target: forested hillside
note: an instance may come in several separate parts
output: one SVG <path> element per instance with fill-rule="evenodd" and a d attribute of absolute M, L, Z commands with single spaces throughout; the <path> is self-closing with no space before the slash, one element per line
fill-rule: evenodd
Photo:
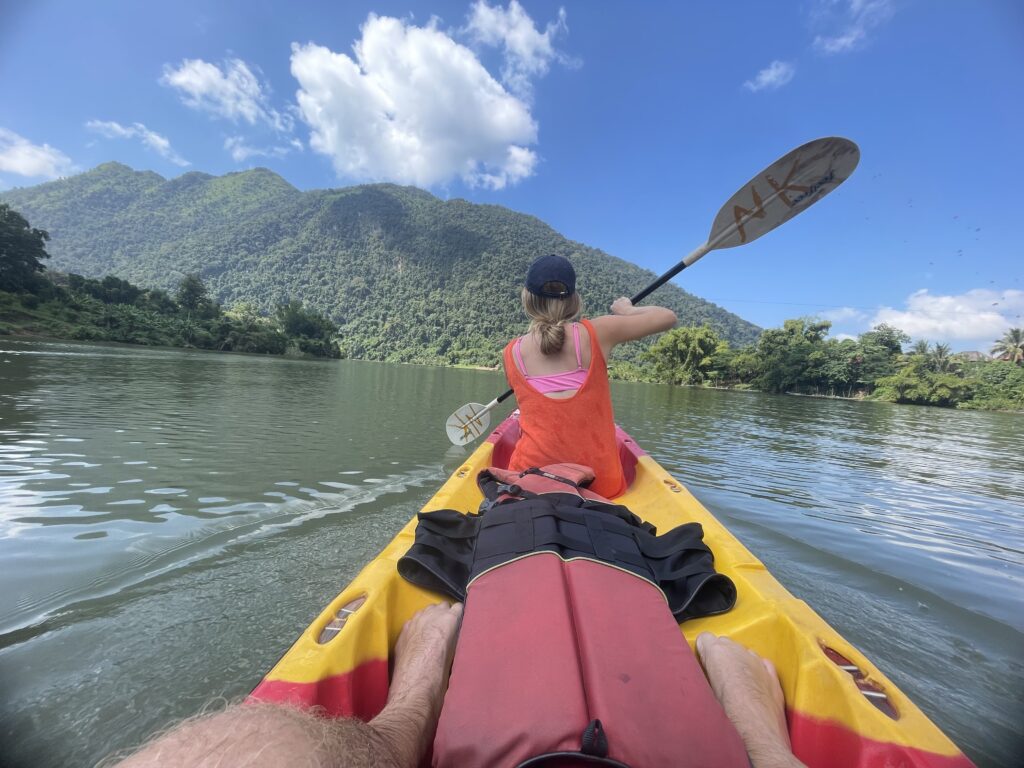
<path fill-rule="evenodd" d="M 199 274 L 215 299 L 228 306 L 245 301 L 268 313 L 293 298 L 339 323 L 341 351 L 347 356 L 402 362 L 496 365 L 503 341 L 525 326 L 518 300 L 519 282 L 533 257 L 553 251 L 570 257 L 577 266 L 584 303 L 595 312 L 603 311 L 617 295 L 633 295 L 656 275 L 591 247 L 567 240 L 538 219 L 502 207 L 471 204 L 463 200 L 443 201 L 417 188 L 381 184 L 301 192 L 266 168 L 215 177 L 193 171 L 171 180 L 111 162 L 80 175 L 28 188 L 9 190 L 0 197 L 51 236 L 52 268 L 96 278 L 110 274 L 147 288 L 174 289 L 189 272 Z M 760 329 L 732 314 L 670 285 L 660 289 L 656 300 L 675 309 L 685 325 L 706 323 L 735 345 L 753 341 Z M 625 358 L 635 358 L 641 349 L 636 344 L 622 347 Z"/>

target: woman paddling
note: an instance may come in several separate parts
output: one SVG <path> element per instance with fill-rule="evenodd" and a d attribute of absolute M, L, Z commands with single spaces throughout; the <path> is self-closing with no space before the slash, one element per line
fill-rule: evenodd
<path fill-rule="evenodd" d="M 510 341 L 503 352 L 506 376 L 519 404 L 521 435 L 510 460 L 509 469 L 520 470 L 566 461 L 590 466 L 597 476 L 589 489 L 607 498 L 615 498 L 627 489 L 616 445 L 614 420 L 605 361 L 616 345 L 670 329 L 677 322 L 673 310 L 656 306 L 634 306 L 628 297 L 618 298 L 611 306 L 612 314 L 572 323 L 581 311 L 581 300 L 575 289 L 576 273 L 568 259 L 550 254 L 534 261 L 528 272 L 522 294 L 523 307 L 531 322 L 527 335 Z"/>

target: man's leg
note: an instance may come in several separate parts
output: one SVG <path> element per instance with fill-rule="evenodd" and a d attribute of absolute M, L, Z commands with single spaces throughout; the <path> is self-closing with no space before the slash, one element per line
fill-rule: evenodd
<path fill-rule="evenodd" d="M 178 766 L 209 768 L 297 766 L 313 768 L 369 768 L 373 766 L 416 768 L 433 739 L 452 659 L 462 610 L 461 604 L 450 606 L 444 603 L 424 608 L 405 624 L 396 646 L 395 668 L 385 708 L 369 723 L 348 719 L 326 719 L 289 706 L 259 703 L 232 705 L 222 712 L 189 720 L 143 747 L 140 751 L 118 764 L 118 768 L 171 768 Z"/>
<path fill-rule="evenodd" d="M 705 631 L 696 639 L 697 651 L 715 695 L 740 735 L 754 768 L 793 768 L 804 765 L 793 755 L 786 722 L 784 696 L 773 664 L 726 637 L 718 637 Z"/>

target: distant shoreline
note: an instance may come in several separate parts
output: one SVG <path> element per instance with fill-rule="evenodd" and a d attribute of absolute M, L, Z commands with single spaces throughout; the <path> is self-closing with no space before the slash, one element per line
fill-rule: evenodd
<path fill-rule="evenodd" d="M 52 342 L 81 342 L 111 345 L 119 347 L 146 347 L 154 349 L 187 349 L 211 352 L 223 352 L 289 359 L 321 359 L 335 355 L 319 355 L 301 350 L 295 340 L 290 339 L 283 349 L 274 352 L 251 349 L 235 349 L 189 344 L 160 343 L 168 336 L 159 337 L 143 326 L 148 324 L 136 325 L 133 334 L 137 337 L 153 336 L 151 343 L 113 338 L 102 338 L 112 329 L 103 327 L 95 320 L 91 323 L 82 322 L 87 318 L 62 316 L 67 310 L 50 309 L 51 302 L 39 302 L 34 306 L 24 306 L 16 294 L 2 294 L 9 299 L 0 303 L 0 339 Z M 863 402 L 892 402 L 885 399 L 874 397 L 861 390 L 849 396 L 788 390 L 777 394 L 809 398 Z M 659 382 L 671 386 L 769 394 L 747 383 L 728 385 L 703 383 L 679 384 Z M 488 366 L 468 363 L 408 362 L 402 364 L 436 366 L 447 368 L 497 373 L 501 371 L 501 366 Z M 1024 409 L 976 406 L 968 408 L 928 403 L 893 403 L 903 405 L 912 404 L 961 410 L 981 410 L 1001 413 L 1024 414 Z M 613 366 L 610 376 L 611 380 L 658 384 L 645 378 L 617 375 Z M 351 356 L 346 359 L 379 362 L 356 356 Z"/>

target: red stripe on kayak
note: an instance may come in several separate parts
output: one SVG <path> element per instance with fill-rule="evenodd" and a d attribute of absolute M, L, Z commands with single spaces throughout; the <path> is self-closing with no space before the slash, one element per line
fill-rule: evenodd
<path fill-rule="evenodd" d="M 918 748 L 877 741 L 858 734 L 839 724 L 789 710 L 788 723 L 794 754 L 810 768 L 933 768 L 973 768 L 974 764 L 964 754 L 944 755 Z"/>
<path fill-rule="evenodd" d="M 353 717 L 366 721 L 370 720 L 382 710 L 386 702 L 388 690 L 388 662 L 384 660 L 373 660 L 360 665 L 348 673 L 328 677 L 316 682 L 304 683 L 279 680 L 263 680 L 250 694 L 249 700 L 275 702 L 306 708 L 321 707 L 326 717 Z"/>
<path fill-rule="evenodd" d="M 626 432 L 616 425 L 616 440 L 619 450 L 619 454 L 627 486 L 627 488 L 632 484 L 636 476 L 636 467 L 639 457 L 647 454 Z"/>
<path fill-rule="evenodd" d="M 973 768 L 974 764 L 964 754 L 944 755 L 923 749 L 874 740 L 860 735 L 839 724 L 790 710 L 788 714 L 790 736 L 795 756 L 811 768 Z M 361 665 L 349 673 L 329 677 L 316 682 L 304 683 L 276 680 L 263 680 L 250 695 L 249 700 L 275 702 L 306 708 L 321 707 L 326 717 L 352 717 L 368 721 L 378 714 L 386 703 L 388 688 L 388 662 L 383 660 L 374 660 Z"/>
<path fill-rule="evenodd" d="M 513 449 L 521 434 L 517 418 L 509 417 L 500 423 L 485 440 L 493 444 L 491 464 L 496 467 L 507 468 Z"/>

